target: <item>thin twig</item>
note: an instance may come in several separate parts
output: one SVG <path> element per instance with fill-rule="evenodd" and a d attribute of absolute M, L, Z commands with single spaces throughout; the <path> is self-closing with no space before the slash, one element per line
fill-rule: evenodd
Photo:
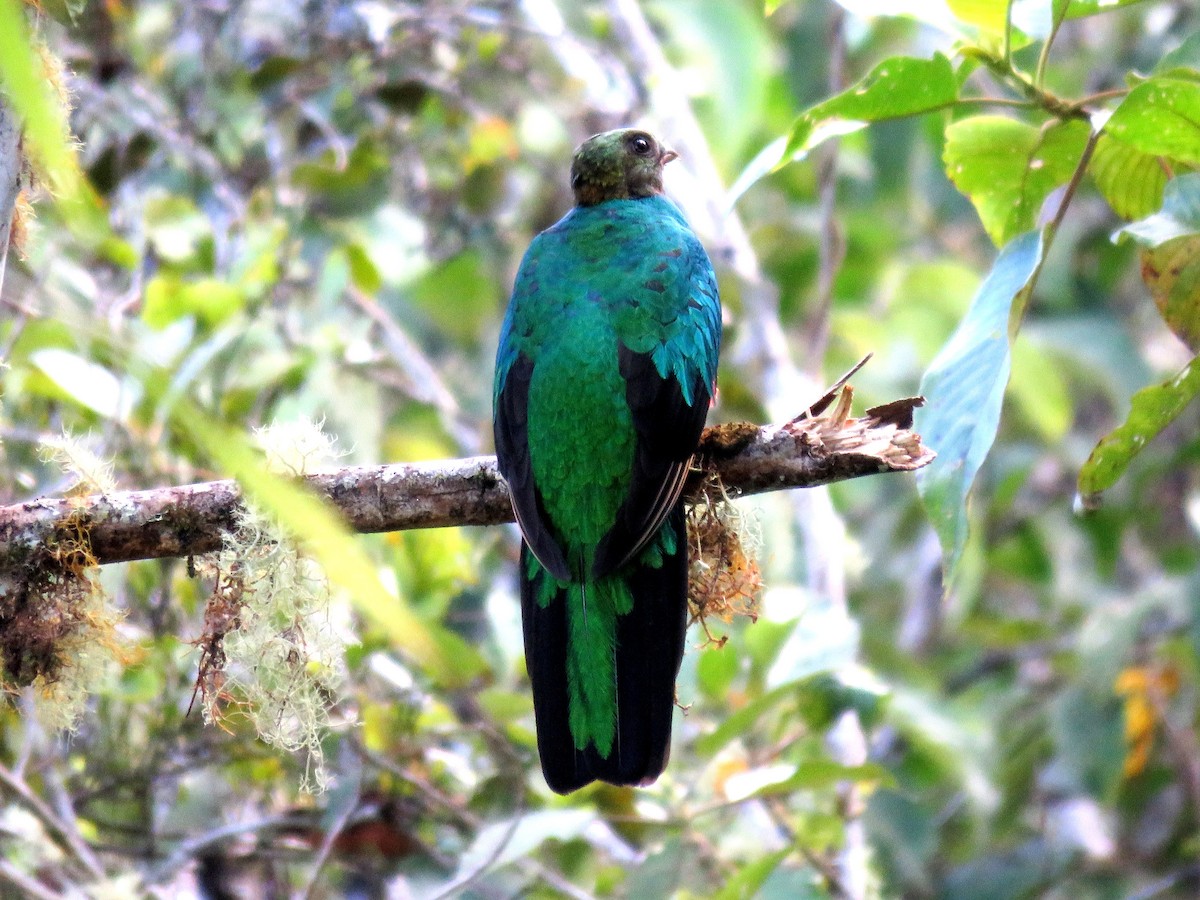
<path fill-rule="evenodd" d="M 293 814 L 281 814 L 242 822 L 226 824 L 178 843 L 172 852 L 152 869 L 148 881 L 159 884 L 169 881 L 172 876 L 203 850 L 245 833 L 251 833 L 289 826 L 295 823 L 296 819 Z"/>
<path fill-rule="evenodd" d="M 433 896 L 432 900 L 444 900 L 448 898 L 461 895 L 467 888 L 485 875 L 495 864 L 500 858 L 504 850 L 514 837 L 522 819 L 522 815 L 519 811 L 513 817 L 501 839 L 491 851 L 488 856 L 475 869 L 450 883 L 443 891 Z"/>
<path fill-rule="evenodd" d="M 98 880 L 105 876 L 104 868 L 90 847 L 83 839 L 75 827 L 73 821 L 69 822 L 59 817 L 43 799 L 33 792 L 25 782 L 17 777 L 4 765 L 0 764 L 0 787 L 5 788 L 25 805 L 41 822 L 51 836 L 83 866 L 91 878 Z"/>
<path fill-rule="evenodd" d="M 422 777 L 413 773 L 389 758 L 368 748 L 356 735 L 350 735 L 349 739 L 354 750 L 366 761 L 390 773 L 414 788 L 426 802 L 426 806 L 435 806 L 448 812 L 458 825 L 471 830 L 477 830 L 482 826 L 483 820 L 465 808 L 456 803 L 450 796 Z"/>
<path fill-rule="evenodd" d="M 1048 61 L 1051 47 L 1065 19 L 1066 12 L 1069 4 L 1057 4 L 1051 3 L 1052 24 L 1050 32 L 1044 42 L 1039 55 L 1034 74 L 1034 84 L 1039 90 L 1043 88 L 1045 71 Z"/>
<path fill-rule="evenodd" d="M 7 883 L 16 889 L 18 896 L 35 900 L 61 900 L 63 894 L 57 891 L 53 891 L 45 887 L 39 882 L 19 870 L 13 863 L 5 859 L 0 859 L 0 882 Z"/>
<path fill-rule="evenodd" d="M 318 886 L 320 875 L 333 851 L 334 845 L 345 829 L 355 811 L 358 801 L 344 804 L 344 807 L 325 831 L 321 843 L 312 859 L 306 887 L 296 895 L 305 900 L 311 900 Z"/>

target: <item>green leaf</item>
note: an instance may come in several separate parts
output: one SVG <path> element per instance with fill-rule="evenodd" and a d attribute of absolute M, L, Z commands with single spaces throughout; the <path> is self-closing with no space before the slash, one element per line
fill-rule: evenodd
<path fill-rule="evenodd" d="M 710 698 L 719 699 L 726 695 L 738 672 L 740 659 L 731 647 L 708 647 L 700 655 L 697 661 L 697 680 L 702 691 Z"/>
<path fill-rule="evenodd" d="M 215 278 L 204 278 L 187 281 L 174 274 L 164 273 L 154 277 L 146 284 L 142 318 L 151 328 L 161 329 L 180 318 L 191 314 L 208 326 L 220 325 L 243 308 L 245 301 L 243 294 L 236 286 Z"/>
<path fill-rule="evenodd" d="M 622 895 L 628 897 L 677 897 L 676 891 L 687 866 L 693 859 L 691 845 L 686 846 L 678 832 L 669 834 L 656 852 L 646 854 L 644 859 L 630 874 L 622 886 Z"/>
<path fill-rule="evenodd" d="M 1158 158 L 1142 152 L 1104 132 L 1097 142 L 1088 170 L 1100 191 L 1116 214 L 1126 219 L 1136 219 L 1158 209 L 1162 202 L 1164 188 L 1167 182 L 1167 174 Z"/>
<path fill-rule="evenodd" d="M 708 757 L 713 755 L 729 742 L 751 732 L 759 717 L 776 705 L 794 694 L 794 685 L 787 684 L 763 694 L 726 716 L 714 730 L 699 737 L 695 745 L 696 752 L 703 757 Z"/>
<path fill-rule="evenodd" d="M 994 442 L 1011 364 L 1008 324 L 1015 300 L 1023 300 L 1042 257 L 1042 243 L 1039 231 L 1022 235 L 1004 247 L 956 331 L 931 364 L 922 380 L 920 390 L 928 402 L 917 411 L 915 428 L 939 457 L 917 475 L 920 495 L 941 542 L 945 558 L 946 584 L 952 583 L 968 534 L 967 497 L 976 475 Z"/>
<path fill-rule="evenodd" d="M 1074 418 L 1074 405 L 1069 387 L 1063 376 L 1061 358 L 1047 352 L 1046 348 L 1025 339 L 1013 348 L 1012 373 L 1008 388 L 1008 395 L 1013 409 L 1021 419 L 1035 430 L 1043 442 L 1049 445 L 1056 445 L 1064 439 Z"/>
<path fill-rule="evenodd" d="M 477 338 L 482 324 L 489 321 L 499 303 L 500 289 L 490 269 L 476 250 L 468 250 L 451 258 L 431 270 L 412 287 L 412 298 L 436 324 L 444 332 L 464 342 Z"/>
<path fill-rule="evenodd" d="M 793 124 L 782 159 L 788 162 L 829 138 L 855 130 L 865 123 L 916 115 L 944 108 L 954 103 L 958 95 L 958 84 L 949 59 L 940 53 L 931 58 L 893 57 L 881 62 L 862 80 L 847 90 L 806 110 Z"/>
<path fill-rule="evenodd" d="M 1196 357 L 1176 376 L 1167 381 L 1145 388 L 1132 396 L 1130 413 L 1125 422 L 1098 442 L 1081 469 L 1078 479 L 1078 491 L 1085 504 L 1096 504 L 1101 493 L 1114 485 L 1145 446 L 1179 415 L 1200 392 L 1200 357 Z"/>
<path fill-rule="evenodd" d="M 712 895 L 713 900 L 745 900 L 757 896 L 763 884 L 779 865 L 792 851 L 791 846 L 758 858 L 745 865 L 729 878 L 718 892 Z"/>
<path fill-rule="evenodd" d="M 1002 116 L 984 115 L 964 119 L 947 127 L 944 154 L 945 169 L 950 179 L 973 203 L 989 236 L 999 247 L 1035 226 L 1043 201 L 1057 187 L 1070 180 L 1083 154 L 1090 133 L 1087 124 L 1075 121 L 1048 124 L 1040 128 Z"/>
<path fill-rule="evenodd" d="M 1104 126 L 1104 132 L 1151 156 L 1161 156 L 1193 164 L 1200 164 L 1200 83 L 1174 77 L 1156 76 L 1135 87 L 1118 106 Z"/>
<path fill-rule="evenodd" d="M 73 233 L 88 245 L 102 250 L 109 259 L 121 265 L 132 266 L 136 261 L 136 255 L 130 246 L 114 235 L 99 197 L 80 170 L 76 147 L 68 128 L 65 102 L 47 74 L 46 63 L 33 51 L 22 5 L 18 0 L 0 0 L 0 89 L 23 125 L 24 147 L 35 167 L 50 186 L 49 192 L 61 210 L 63 220 Z"/>

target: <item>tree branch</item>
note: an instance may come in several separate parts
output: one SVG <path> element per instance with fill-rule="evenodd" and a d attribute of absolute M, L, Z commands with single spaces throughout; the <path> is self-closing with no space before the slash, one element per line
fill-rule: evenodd
<path fill-rule="evenodd" d="M 102 564 L 141 559 L 198 555 L 220 549 L 225 535 L 235 527 L 243 502 L 235 481 L 223 481 L 74 498 L 40 498 L 0 509 L 0 600 L 43 566 L 53 563 L 59 545 L 76 545 L 86 535 L 91 560 Z M 919 398 L 900 400 L 871 410 L 861 419 L 847 418 L 850 388 L 839 396 L 835 388 L 803 416 L 784 425 L 761 427 L 742 422 L 706 429 L 685 496 L 695 500 L 711 473 L 735 496 L 796 487 L 806 487 L 889 471 L 909 471 L 927 464 L 935 456 L 911 429 L 913 408 L 921 403 Z M 466 525 L 492 525 L 513 521 L 508 491 L 497 469 L 494 456 L 434 462 L 343 468 L 304 476 L 306 482 L 340 511 L 351 529 L 362 533 Z M 813 418 L 831 404 L 835 407 L 829 415 Z"/>

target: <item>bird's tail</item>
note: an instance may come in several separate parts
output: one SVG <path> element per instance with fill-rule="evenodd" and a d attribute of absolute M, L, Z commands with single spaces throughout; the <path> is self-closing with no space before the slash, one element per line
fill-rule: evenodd
<path fill-rule="evenodd" d="M 644 785 L 656 780 L 668 762 L 676 680 L 682 657 L 686 627 L 687 551 L 683 511 L 680 504 L 661 526 L 667 531 L 634 561 L 616 573 L 588 583 L 558 584 L 522 545 L 522 616 L 527 667 L 532 684 L 539 753 L 547 784 L 557 793 L 569 793 L 596 779 L 619 785 Z"/>

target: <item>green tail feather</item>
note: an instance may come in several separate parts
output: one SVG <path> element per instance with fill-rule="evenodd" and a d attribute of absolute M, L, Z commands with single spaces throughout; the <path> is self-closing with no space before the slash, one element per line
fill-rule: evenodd
<path fill-rule="evenodd" d="M 567 614 L 569 635 L 567 673 L 570 708 L 569 726 L 576 748 L 582 750 L 592 743 L 601 756 L 608 757 L 613 747 L 617 717 L 617 686 L 615 666 L 617 617 L 632 611 L 633 598 L 625 581 L 616 575 L 593 582 L 569 585 Z"/>

